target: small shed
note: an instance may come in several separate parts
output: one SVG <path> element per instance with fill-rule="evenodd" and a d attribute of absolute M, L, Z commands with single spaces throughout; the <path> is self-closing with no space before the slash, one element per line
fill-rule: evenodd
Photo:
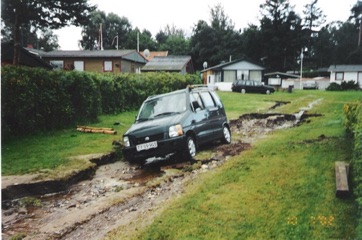
<path fill-rule="evenodd" d="M 330 83 L 335 82 L 341 84 L 341 82 L 346 81 L 354 81 L 359 84 L 360 88 L 362 88 L 362 65 L 331 65 L 328 70 L 330 73 Z"/>
<path fill-rule="evenodd" d="M 158 72 L 162 71 L 167 72 L 177 72 L 181 74 L 194 73 L 194 69 L 191 57 L 189 56 L 168 56 L 164 57 L 156 56 L 153 58 L 148 62 L 146 64 L 141 70 L 143 72 Z"/>
<path fill-rule="evenodd" d="M 264 74 L 264 82 L 268 85 L 278 87 L 286 88 L 290 85 L 294 85 L 294 83 L 292 84 L 290 84 L 291 80 L 297 79 L 301 77 L 299 76 L 294 74 L 279 72 L 270 72 L 272 73 L 268 73 Z"/>

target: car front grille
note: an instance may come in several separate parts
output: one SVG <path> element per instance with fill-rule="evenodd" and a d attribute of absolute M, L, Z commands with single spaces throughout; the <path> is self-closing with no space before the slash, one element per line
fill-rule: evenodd
<path fill-rule="evenodd" d="M 154 134 L 154 135 L 138 137 L 133 136 L 132 135 L 131 140 L 134 145 L 136 145 L 148 142 L 157 141 L 165 139 L 165 135 L 164 133 L 160 133 L 158 134 Z"/>

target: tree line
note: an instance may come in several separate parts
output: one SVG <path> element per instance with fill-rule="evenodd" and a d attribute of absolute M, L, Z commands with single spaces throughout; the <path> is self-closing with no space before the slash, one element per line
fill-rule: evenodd
<path fill-rule="evenodd" d="M 309 4 L 305 5 L 302 13 L 297 13 L 287 0 L 267 0 L 260 5 L 261 15 L 258 25 L 250 23 L 245 29 L 236 29 L 233 22 L 225 12 L 223 6 L 219 3 L 210 9 L 210 21 L 200 20 L 194 25 L 191 36 L 187 36 L 184 30 L 180 29 L 173 25 L 167 25 L 153 37 L 150 31 L 143 29 L 133 28 L 129 20 L 113 13 L 106 13 L 89 4 L 87 0 L 48 1 L 44 0 L 38 0 L 33 2 L 17 0 L 2 0 L 2 32 L 3 40 L 14 40 L 15 44 L 26 46 L 29 42 L 34 46 L 48 51 L 58 48 L 57 39 L 52 33 L 51 29 L 56 29 L 70 24 L 82 27 L 82 38 L 79 42 L 80 47 L 87 50 L 108 49 L 135 49 L 138 38 L 140 52 L 146 49 L 153 51 L 168 51 L 170 55 L 191 55 L 196 69 L 202 69 L 205 61 L 210 67 L 231 59 L 237 59 L 244 58 L 262 65 L 271 71 L 275 70 L 280 71 L 297 70 L 303 55 L 304 67 L 311 69 L 316 69 L 334 64 L 362 64 L 361 38 L 362 32 L 362 1 L 358 0 L 351 10 L 350 18 L 343 22 L 336 22 L 326 23 L 325 16 L 322 9 L 318 5 L 318 0 L 311 0 Z M 102 47 L 99 42 L 100 31 L 102 25 Z"/>

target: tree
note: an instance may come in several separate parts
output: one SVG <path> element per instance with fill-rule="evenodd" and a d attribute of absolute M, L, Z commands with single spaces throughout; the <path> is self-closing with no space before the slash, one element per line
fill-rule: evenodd
<path fill-rule="evenodd" d="M 265 60 L 263 55 L 264 53 L 263 49 L 261 45 L 262 41 L 260 28 L 255 25 L 249 25 L 248 27 L 244 29 L 241 35 L 241 39 L 242 39 L 241 43 L 242 45 L 241 52 L 247 57 L 256 62 L 262 61 L 260 62 L 264 63 L 264 59 Z"/>
<path fill-rule="evenodd" d="M 84 25 L 87 23 L 90 12 L 96 8 L 88 3 L 87 0 L 50 0 L 52 1 L 44 0 L 34 0 L 30 1 L 24 0 L 1 0 L 1 17 L 5 24 L 9 26 L 13 29 L 14 45 L 14 56 L 13 63 L 18 66 L 20 54 L 20 29 L 24 24 L 28 24 L 35 29 L 44 28 L 57 29 L 71 24 L 78 26 L 82 24 Z"/>
<path fill-rule="evenodd" d="M 87 24 L 82 26 L 82 38 L 80 42 L 81 45 L 83 49 L 90 50 L 94 50 L 99 49 L 101 48 L 100 44 L 100 31 L 103 31 L 104 29 L 105 24 L 106 20 L 106 13 L 102 11 L 96 11 L 90 12 L 89 20 Z"/>
<path fill-rule="evenodd" d="M 261 11 L 263 15 L 262 19 L 260 20 L 261 38 L 260 44 L 263 50 L 262 57 L 263 55 L 267 67 L 272 70 L 285 70 L 295 68 L 300 52 L 301 47 L 304 45 L 302 31 L 301 19 L 293 10 L 294 7 L 290 6 L 289 1 L 285 0 L 266 0 L 266 3 L 260 5 Z"/>
<path fill-rule="evenodd" d="M 203 62 L 208 62 L 209 66 L 216 65 L 224 61 L 227 61 L 231 58 L 237 58 L 241 56 L 240 47 L 241 49 L 240 34 L 234 30 L 234 26 L 229 18 L 225 13 L 221 4 L 217 4 L 215 7 L 210 9 L 210 13 L 211 17 L 209 26 L 206 21 L 200 20 L 193 29 L 193 35 L 190 40 L 191 42 L 191 53 L 193 57 L 196 68 L 202 68 Z"/>
<path fill-rule="evenodd" d="M 152 40 L 152 36 L 151 32 L 145 29 L 141 32 L 136 26 L 136 28 L 132 30 L 129 34 L 129 35 L 125 44 L 125 48 L 128 49 L 137 49 L 140 51 L 144 51 L 142 50 L 149 49 L 150 51 L 154 51 L 157 50 L 157 44 L 153 38 Z"/>
<path fill-rule="evenodd" d="M 159 45 L 158 50 L 164 51 L 168 51 L 170 55 L 185 55 L 189 54 L 190 42 L 188 38 L 187 40 L 184 30 L 181 29 L 177 29 L 175 25 L 169 26 L 171 25 L 165 25 L 167 26 L 163 29 L 165 30 L 160 30 L 156 35 L 156 40 Z"/>
<path fill-rule="evenodd" d="M 115 49 L 118 41 L 118 48 L 124 48 L 127 41 L 128 36 L 131 30 L 131 25 L 129 21 L 126 17 L 120 17 L 112 12 L 107 15 L 104 11 L 94 11 L 90 14 L 90 18 L 88 24 L 82 27 L 82 40 L 80 41 L 81 45 L 84 49 L 93 50 L 99 49 L 100 50 L 103 46 L 103 49 Z M 102 40 L 102 47 L 101 45 Z"/>
<path fill-rule="evenodd" d="M 20 45 L 26 47 L 30 45 L 36 49 L 40 49 L 46 51 L 50 51 L 55 50 L 59 48 L 58 39 L 57 35 L 54 35 L 53 31 L 49 29 L 39 29 L 37 30 L 33 28 L 28 24 L 24 24 L 20 29 Z M 1 32 L 2 40 L 7 41 L 13 41 L 13 33 L 10 27 L 3 25 Z"/>
<path fill-rule="evenodd" d="M 358 48 L 361 47 L 362 37 L 362 1 L 358 0 L 356 4 L 355 4 L 351 10 L 352 14 L 352 15 L 349 20 L 354 19 L 357 26 L 359 26 L 359 30 L 358 45 L 357 43 Z"/>
<path fill-rule="evenodd" d="M 322 25 L 326 22 L 325 15 L 324 15 L 322 10 L 317 6 L 318 2 L 318 0 L 312 0 L 312 2 L 304 6 L 303 15 L 304 13 L 304 18 L 303 31 L 304 31 L 307 43 L 306 47 L 307 47 L 308 51 L 306 65 L 314 66 L 316 62 L 312 59 L 315 59 L 315 47 L 314 49 L 315 44 L 321 25 Z"/>

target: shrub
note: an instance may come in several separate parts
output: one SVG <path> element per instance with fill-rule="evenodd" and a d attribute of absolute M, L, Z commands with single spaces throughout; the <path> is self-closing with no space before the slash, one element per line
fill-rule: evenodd
<path fill-rule="evenodd" d="M 359 84 L 356 82 L 352 80 L 350 81 L 344 81 L 340 84 L 336 83 L 331 83 L 326 89 L 326 90 L 331 91 L 335 91 L 352 90 L 358 90 L 359 88 Z"/>
<path fill-rule="evenodd" d="M 352 133 L 354 146 L 353 151 L 352 168 L 354 187 L 354 193 L 357 199 L 357 203 L 359 207 L 359 215 L 360 219 L 357 231 L 358 233 L 358 239 L 362 239 L 362 99 L 356 103 L 352 103 L 344 105 L 344 113 L 346 121 L 345 120 L 345 125 L 348 132 Z"/>
<path fill-rule="evenodd" d="M 137 109 L 148 96 L 184 88 L 189 84 L 201 83 L 200 78 L 196 75 L 181 75 L 177 73 L 110 74 L 106 74 L 71 71 L 50 71 L 42 69 L 22 67 L 4 66 L 1 73 L 2 109 L 1 107 L 2 135 L 3 141 L 11 136 L 26 135 L 41 131 L 47 131 L 97 121 L 97 117 L 101 114 L 117 113 L 133 109 Z"/>
<path fill-rule="evenodd" d="M 326 89 L 328 91 L 341 91 L 342 89 L 341 85 L 337 84 L 339 83 L 332 82 Z"/>

